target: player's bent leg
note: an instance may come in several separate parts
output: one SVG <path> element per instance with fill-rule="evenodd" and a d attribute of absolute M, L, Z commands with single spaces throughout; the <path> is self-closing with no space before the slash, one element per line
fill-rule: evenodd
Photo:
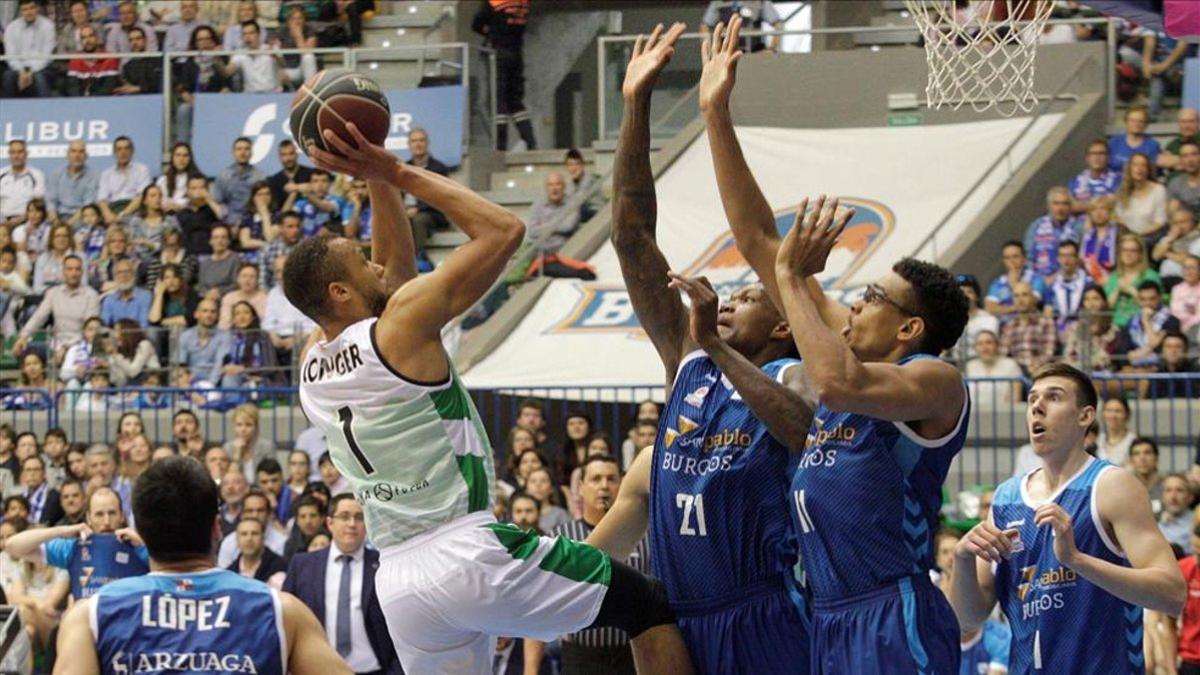
<path fill-rule="evenodd" d="M 637 672 L 641 674 L 656 673 L 693 673 L 691 658 L 668 601 L 665 588 L 659 580 L 643 575 L 631 567 L 617 561 L 611 561 L 610 583 L 599 612 L 590 627 L 610 626 L 622 629 L 629 635 Z"/>

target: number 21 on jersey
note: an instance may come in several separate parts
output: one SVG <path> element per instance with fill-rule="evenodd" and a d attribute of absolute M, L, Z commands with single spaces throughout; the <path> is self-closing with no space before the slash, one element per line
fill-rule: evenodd
<path fill-rule="evenodd" d="M 676 497 L 676 506 L 682 509 L 682 516 L 680 530 L 680 535 L 693 536 L 707 536 L 703 499 L 702 494 L 692 494 L 678 493 Z M 693 511 L 695 515 L 695 527 L 692 523 Z"/>

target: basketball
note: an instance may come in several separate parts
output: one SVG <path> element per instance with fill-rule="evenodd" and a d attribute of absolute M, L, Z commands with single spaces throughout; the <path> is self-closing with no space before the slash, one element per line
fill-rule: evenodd
<path fill-rule="evenodd" d="M 1035 16 L 1046 9 L 1043 5 L 1042 0 L 992 0 L 989 6 L 985 8 L 987 12 L 986 17 L 990 22 L 1018 21 L 1024 22 L 1033 20 Z"/>
<path fill-rule="evenodd" d="M 299 147 L 307 152 L 307 147 L 310 142 L 323 150 L 332 150 L 325 145 L 323 130 L 331 130 L 353 146 L 352 136 L 345 129 L 346 122 L 353 122 L 364 136 L 373 143 L 382 145 L 388 134 L 391 118 L 389 104 L 379 85 L 368 77 L 347 69 L 331 69 L 318 72 L 299 88 L 292 102 L 290 113 L 290 129 Z"/>

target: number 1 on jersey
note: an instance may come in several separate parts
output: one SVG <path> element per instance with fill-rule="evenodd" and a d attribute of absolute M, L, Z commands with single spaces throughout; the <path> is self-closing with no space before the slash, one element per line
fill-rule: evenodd
<path fill-rule="evenodd" d="M 352 430 L 353 414 L 349 406 L 338 409 L 338 417 L 342 424 L 342 430 L 352 454 L 366 474 L 370 475 L 376 471 L 361 449 L 354 436 Z"/>
<path fill-rule="evenodd" d="M 694 536 L 698 534 L 702 536 L 707 536 L 702 493 L 694 495 L 678 493 L 676 497 L 677 507 L 683 508 L 682 520 L 680 530 L 680 535 Z M 694 507 L 696 516 L 696 527 L 691 526 L 691 515 Z"/>

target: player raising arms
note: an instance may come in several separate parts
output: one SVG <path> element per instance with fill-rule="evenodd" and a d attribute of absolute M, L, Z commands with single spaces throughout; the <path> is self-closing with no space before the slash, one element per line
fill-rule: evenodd
<path fill-rule="evenodd" d="M 792 483 L 792 503 L 807 579 L 813 594 L 812 670 L 821 673 L 957 673 L 960 651 L 958 627 L 947 601 L 929 580 L 942 482 L 965 437 L 969 399 L 960 373 L 935 356 L 956 342 L 967 321 L 967 302 L 948 270 L 923 262 L 904 258 L 849 309 L 826 297 L 814 276 L 824 269 L 826 258 L 854 211 L 837 212 L 837 202 L 820 199 L 807 217 L 800 216 L 782 243 L 773 216 L 742 155 L 728 107 L 740 53 L 737 47 L 741 20 L 735 16 L 727 34 L 719 25 L 703 53 L 709 86 L 701 85 L 701 102 L 722 200 L 739 249 L 773 298 L 780 302 L 789 325 L 805 327 L 792 333 L 819 401 L 807 444 Z"/>
<path fill-rule="evenodd" d="M 811 407 L 802 399 L 803 379 L 786 321 L 760 287 L 742 288 L 718 308 L 718 297 L 706 280 L 671 275 L 671 286 L 686 291 L 692 300 L 691 322 L 678 293 L 667 288 L 669 266 L 655 239 L 656 201 L 649 156 L 649 119 L 651 90 L 685 26 L 677 23 L 664 33 L 662 26 L 636 42 L 623 85 L 625 108 L 615 162 L 612 239 L 635 311 L 665 365 L 668 400 L 653 450 L 640 450 L 612 508 L 588 540 L 618 557 L 625 556 L 650 527 L 651 562 L 656 576 L 663 580 L 698 671 L 708 673 L 795 673 L 807 671 L 808 636 L 793 568 L 799 556 L 788 518 L 789 447 L 800 448 L 809 424 Z"/>
<path fill-rule="evenodd" d="M 350 675 L 351 671 L 328 643 L 324 631 L 311 611 L 291 594 L 277 592 L 264 584 L 215 567 L 213 543 L 220 533 L 217 486 L 200 463 L 189 457 L 170 457 L 149 467 L 138 479 L 132 494 L 132 509 L 141 536 L 149 552 L 151 574 L 118 580 L 102 587 L 97 594 L 75 604 L 62 620 L 54 675 L 124 675 L 169 672 L 234 672 L 267 675 Z"/>
<path fill-rule="evenodd" d="M 1186 600 L 1187 589 L 1170 547 L 1155 523 L 1147 490 L 1132 473 L 1086 453 L 1084 437 L 1095 423 L 1098 399 L 1089 376 L 1067 364 L 1049 364 L 1034 374 L 1025 417 L 1031 444 L 1042 463 L 1038 468 L 1002 483 L 995 492 L 990 514 L 957 544 L 950 600 L 965 631 L 979 628 L 998 601 L 1012 628 L 1009 673 L 1145 673 L 1142 640 L 1143 608 L 1179 616 Z"/>
<path fill-rule="evenodd" d="M 587 544 L 543 537 L 494 520 L 492 514 L 493 454 L 478 414 L 440 342 L 441 328 L 480 298 L 498 277 L 521 240 L 525 229 L 515 215 L 448 179 L 401 163 L 384 148 L 370 144 L 353 125 L 347 125 L 356 147 L 326 130 L 325 139 L 338 155 L 310 147 L 309 154 L 322 168 L 367 179 L 372 198 L 372 263 L 354 240 L 328 236 L 307 239 L 290 253 L 283 276 L 287 299 L 318 324 L 323 334 L 306 353 L 301 370 L 300 398 L 307 417 L 326 434 L 333 461 L 363 505 L 370 540 L 381 550 L 381 567 L 376 577 L 378 596 L 404 670 L 413 673 L 490 673 L 496 635 L 549 639 L 590 626 L 616 626 L 630 633 L 636 665 L 645 673 L 688 673 L 691 666 L 668 605 L 652 581 Z M 446 213 L 470 238 L 431 273 L 416 278 L 410 228 L 401 214 L 400 190 Z"/>

